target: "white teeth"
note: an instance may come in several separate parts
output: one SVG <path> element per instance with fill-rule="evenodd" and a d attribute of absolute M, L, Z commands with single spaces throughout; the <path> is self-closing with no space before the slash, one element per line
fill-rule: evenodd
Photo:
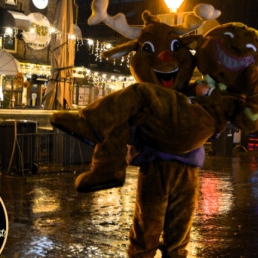
<path fill-rule="evenodd" d="M 238 71 L 243 69 L 247 67 L 251 64 L 255 62 L 255 60 L 253 56 L 251 55 L 243 57 L 239 57 L 233 56 L 228 55 L 220 46 L 219 42 L 217 40 L 215 47 L 216 45 L 216 52 L 217 58 L 219 63 L 227 69 L 233 71 Z"/>
<path fill-rule="evenodd" d="M 170 74 L 177 72 L 178 72 L 179 69 L 177 68 L 172 71 L 165 72 L 154 69 L 155 72 L 163 74 L 161 73 L 166 74 L 172 73 Z"/>

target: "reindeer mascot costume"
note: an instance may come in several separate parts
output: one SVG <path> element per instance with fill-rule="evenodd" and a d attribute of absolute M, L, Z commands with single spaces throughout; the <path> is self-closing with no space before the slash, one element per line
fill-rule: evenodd
<path fill-rule="evenodd" d="M 224 131 L 228 119 L 242 129 L 246 126 L 243 121 L 250 120 L 245 113 L 247 109 L 253 110 L 253 103 L 243 103 L 242 99 L 234 96 L 220 95 L 197 98 L 193 101 L 180 92 L 187 92 L 191 75 L 194 68 L 194 58 L 188 49 L 199 46 L 199 37 L 182 37 L 178 36 L 189 30 L 190 26 L 179 26 L 171 27 L 161 23 L 146 11 L 143 15 L 145 24 L 140 33 L 134 28 L 130 31 L 130 35 L 138 33 L 137 39 L 129 42 L 107 53 L 106 56 L 115 58 L 133 51 L 137 51 L 131 62 L 131 70 L 138 83 L 100 99 L 76 113 L 70 112 L 57 112 L 50 118 L 53 124 L 63 130 L 91 144 L 96 144 L 96 149 L 93 156 L 91 172 L 82 173 L 76 180 L 75 186 L 78 191 L 88 191 L 94 189 L 98 189 L 98 185 L 106 181 L 106 186 L 111 188 L 114 184 L 110 180 L 116 179 L 116 173 L 120 171 L 123 178 L 126 165 L 126 144 L 129 143 L 129 159 L 132 163 L 140 166 L 137 194 L 133 223 L 130 233 L 130 244 L 128 250 L 129 257 L 154 257 L 158 248 L 162 251 L 162 257 L 187 257 L 186 247 L 189 241 L 192 222 L 198 190 L 198 180 L 197 167 L 202 165 L 204 158 L 203 145 L 214 133 Z M 101 3 L 107 5 L 107 1 L 93 1 L 93 19 L 95 23 L 102 21 L 98 18 L 99 10 L 103 10 Z M 122 16 L 110 17 L 104 11 L 104 22 L 114 27 L 122 25 L 121 20 Z M 103 164 L 108 165 L 112 156 L 116 157 L 113 165 L 114 171 L 109 171 L 103 165 L 103 171 L 96 171 L 99 163 L 95 163 L 94 159 Z M 258 130 L 258 123 L 255 119 L 250 121 L 250 130 Z M 212 13 L 211 17 L 217 17 L 218 13 L 212 6 L 205 5 Z M 195 25 L 199 18 L 194 15 L 187 24 Z M 121 158 L 123 162 L 116 162 Z M 195 9 L 199 12 L 200 8 Z"/>
<path fill-rule="evenodd" d="M 255 121 L 257 118 L 256 114 L 258 106 L 257 98 L 258 90 L 258 31 L 239 22 L 232 22 L 230 23 L 222 24 L 212 29 L 204 35 L 204 40 L 201 46 L 196 53 L 196 63 L 199 70 L 204 76 L 203 85 L 201 80 L 199 83 L 206 89 L 206 92 L 219 91 L 225 94 L 233 94 L 242 98 L 243 102 L 247 102 L 253 108 L 246 108 L 245 112 L 247 116 L 243 116 L 242 119 L 246 119 L 245 126 L 247 131 L 252 130 L 253 124 L 251 121 Z"/>

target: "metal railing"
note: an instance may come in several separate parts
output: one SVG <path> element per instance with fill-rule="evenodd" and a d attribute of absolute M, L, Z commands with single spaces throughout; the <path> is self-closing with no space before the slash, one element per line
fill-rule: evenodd
<path fill-rule="evenodd" d="M 8 122 L 0 124 L 1 137 L 0 142 L 0 169 L 1 173 L 11 175 L 18 175 L 35 174 L 60 171 L 85 170 L 91 160 L 93 148 L 85 143 L 77 139 L 66 134 L 59 130 L 51 128 L 36 128 L 27 124 L 27 131 L 20 128 L 16 121 Z"/>

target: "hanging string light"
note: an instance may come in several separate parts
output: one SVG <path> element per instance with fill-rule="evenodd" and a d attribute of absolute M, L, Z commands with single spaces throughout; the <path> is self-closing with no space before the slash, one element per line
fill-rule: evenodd
<path fill-rule="evenodd" d="M 102 53 L 112 48 L 114 46 L 109 42 L 102 42 L 98 40 L 94 40 L 89 38 L 87 38 L 83 40 L 85 40 L 87 41 L 88 49 L 89 53 L 94 55 L 95 57 L 95 61 L 98 62 L 103 62 L 103 60 Z M 125 65 L 128 69 L 129 67 L 131 57 L 134 53 L 130 52 L 126 57 L 124 56 L 119 59 L 114 59 L 113 58 L 113 63 L 114 67 L 117 63 L 117 60 L 118 60 L 120 66 L 121 66 Z M 110 59 L 106 58 L 107 61 Z"/>

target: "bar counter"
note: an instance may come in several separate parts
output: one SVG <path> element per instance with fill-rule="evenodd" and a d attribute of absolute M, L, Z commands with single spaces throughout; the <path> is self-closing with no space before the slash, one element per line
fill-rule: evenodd
<path fill-rule="evenodd" d="M 91 160 L 93 148 L 85 143 L 53 127 L 49 121 L 50 116 L 57 110 L 27 109 L 0 109 L 0 172 L 4 174 L 9 174 L 24 175 L 28 173 L 38 173 L 44 171 L 44 172 L 52 170 L 70 170 L 73 165 L 83 165 L 88 164 Z"/>
<path fill-rule="evenodd" d="M 14 119 L 15 120 L 31 120 L 37 122 L 37 126 L 40 127 L 46 127 L 52 128 L 51 124 L 49 122 L 50 115 L 53 114 L 54 110 L 31 109 L 0 109 L 0 120 Z"/>

